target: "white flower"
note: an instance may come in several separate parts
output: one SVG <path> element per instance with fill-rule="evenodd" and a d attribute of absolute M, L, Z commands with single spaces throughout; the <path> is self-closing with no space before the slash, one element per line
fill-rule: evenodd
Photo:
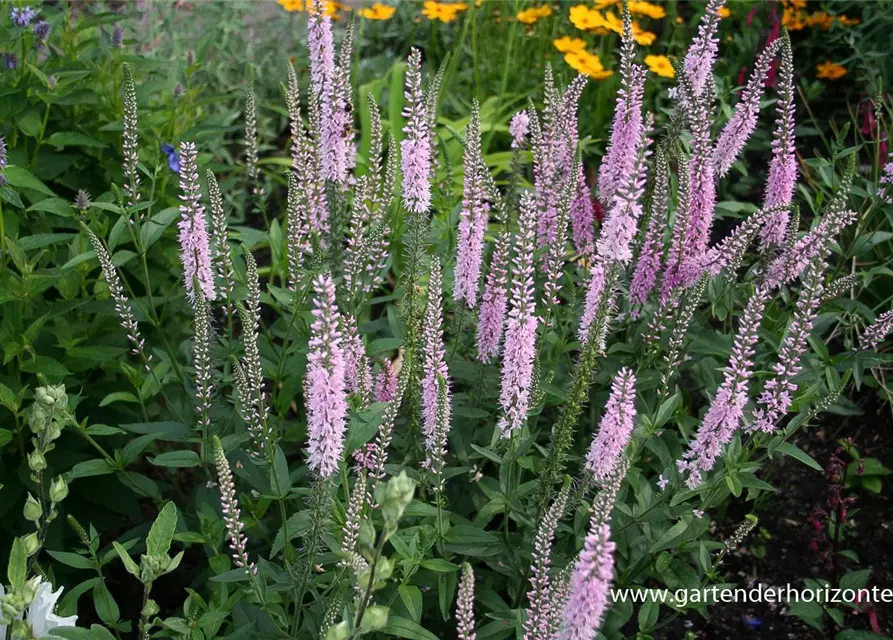
<path fill-rule="evenodd" d="M 661 491 L 665 490 L 666 488 L 669 484 L 669 480 L 665 478 L 663 474 L 661 474 L 657 483 L 658 486 Z"/>
<path fill-rule="evenodd" d="M 54 593 L 50 582 L 41 582 L 38 587 L 34 599 L 28 607 L 26 614 L 26 620 L 35 638 L 45 638 L 51 630 L 59 627 L 76 626 L 77 616 L 60 617 L 54 613 L 57 602 L 63 590 L 62 586 Z M 7 629 L 6 625 L 0 625 L 0 640 L 6 639 Z M 5 595 L 5 589 L 0 583 L 0 599 Z"/>

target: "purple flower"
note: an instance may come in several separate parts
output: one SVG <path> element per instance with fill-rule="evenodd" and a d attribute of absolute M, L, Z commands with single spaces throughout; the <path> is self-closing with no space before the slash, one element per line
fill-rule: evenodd
<path fill-rule="evenodd" d="M 364 405 L 368 403 L 372 386 L 371 368 L 362 339 L 359 334 L 356 324 L 356 318 L 352 315 L 341 315 L 342 320 L 344 343 L 344 370 L 345 382 L 347 391 L 354 393 L 363 400 Z"/>
<path fill-rule="evenodd" d="M 522 148 L 525 145 L 527 136 L 529 132 L 529 126 L 530 118 L 526 111 L 522 110 L 513 116 L 510 122 L 509 128 L 509 132 L 512 138 L 511 148 L 516 149 Z"/>
<path fill-rule="evenodd" d="M 497 424 L 504 438 L 508 438 L 525 424 L 533 376 L 537 325 L 539 320 L 535 314 L 534 285 L 534 257 L 536 229 L 536 202 L 530 194 L 526 193 L 522 197 L 518 236 L 515 248 L 514 269 L 509 301 L 510 308 L 506 324 L 500 402 L 504 413 Z"/>
<path fill-rule="evenodd" d="M 893 330 L 893 310 L 889 310 L 877 317 L 874 322 L 865 329 L 859 337 L 860 341 L 860 345 L 863 350 L 871 350 L 876 349 L 879 345 Z"/>
<path fill-rule="evenodd" d="M 703 473 L 711 470 L 722 451 L 722 447 L 730 441 L 740 426 L 745 406 L 748 400 L 748 385 L 752 374 L 754 349 L 758 338 L 758 331 L 771 289 L 760 283 L 751 296 L 741 318 L 724 378 L 688 450 L 676 464 L 680 472 L 688 474 L 687 484 L 690 489 L 701 485 Z"/>
<path fill-rule="evenodd" d="M 785 36 L 782 41 L 779 89 L 779 99 L 777 103 L 777 116 L 773 144 L 773 157 L 771 161 L 764 200 L 764 208 L 790 204 L 792 200 L 797 178 L 797 167 L 794 132 L 795 117 L 793 66 L 792 52 L 789 39 Z M 761 233 L 764 248 L 782 243 L 787 232 L 789 212 L 785 209 L 771 216 Z"/>
<path fill-rule="evenodd" d="M 880 184 L 883 185 L 879 190 L 883 199 L 888 203 L 893 204 L 893 152 L 891 152 L 887 159 L 887 161 L 883 168 L 883 172 L 880 178 Z"/>
<path fill-rule="evenodd" d="M 426 114 L 425 98 L 422 87 L 421 60 L 421 51 L 414 47 L 410 54 L 406 74 L 405 105 L 403 115 L 407 120 L 403 130 L 408 135 L 401 143 L 403 182 L 403 202 L 407 211 L 418 214 L 425 213 L 431 205 L 431 193 L 432 153 L 429 124 Z"/>
<path fill-rule="evenodd" d="M 557 527 L 566 507 L 570 486 L 565 486 L 540 521 L 534 542 L 534 548 L 530 571 L 531 590 L 527 593 L 529 603 L 524 624 L 524 640 L 535 640 L 551 638 L 550 623 L 553 617 L 551 598 L 552 587 L 549 573 L 551 562 L 551 553 Z"/>
<path fill-rule="evenodd" d="M 12 70 L 16 69 L 18 65 L 18 56 L 14 53 L 7 52 L 3 54 L 4 63 L 7 69 Z"/>
<path fill-rule="evenodd" d="M 613 475 L 618 466 L 619 461 L 630 440 L 634 426 L 636 412 L 635 407 L 635 391 L 636 377 L 630 369 L 622 368 L 614 379 L 608 401 L 597 434 L 593 440 L 586 459 L 585 469 L 592 474 L 596 482 L 603 482 Z"/>
<path fill-rule="evenodd" d="M 168 165 L 171 170 L 175 173 L 180 173 L 180 160 L 179 155 L 174 147 L 167 143 L 163 143 L 160 148 L 161 151 L 167 155 Z"/>
<path fill-rule="evenodd" d="M 577 252 L 582 256 L 592 256 L 595 247 L 594 240 L 595 214 L 588 185 L 586 183 L 584 172 L 581 164 L 574 196 L 570 210 L 570 219 L 574 244 Z"/>
<path fill-rule="evenodd" d="M 756 126 L 763 90 L 771 65 L 781 45 L 781 39 L 775 39 L 760 54 L 733 115 L 721 132 L 713 153 L 714 167 L 720 178 L 726 174 L 740 153 Z"/>
<path fill-rule="evenodd" d="M 588 341 L 590 332 L 597 317 L 600 310 L 600 302 L 604 294 L 605 282 L 605 270 L 601 263 L 596 263 L 593 267 L 584 302 L 584 307 L 578 332 L 579 341 L 584 344 Z"/>
<path fill-rule="evenodd" d="M 789 410 L 793 400 L 792 395 L 798 389 L 794 380 L 801 370 L 800 359 L 805 351 L 817 312 L 822 300 L 824 289 L 822 282 L 825 265 L 824 261 L 818 259 L 810 268 L 808 273 L 805 277 L 792 320 L 779 352 L 778 360 L 774 367 L 774 377 L 767 382 L 762 393 L 756 402 L 761 406 L 753 411 L 753 423 L 751 427 L 767 433 L 774 432 L 778 422 Z"/>
<path fill-rule="evenodd" d="M 422 374 L 422 427 L 426 440 L 427 458 L 429 462 L 443 452 L 434 451 L 437 444 L 441 380 L 446 381 L 446 405 L 442 423 L 448 427 L 450 422 L 449 375 L 446 361 L 446 351 L 443 340 L 442 275 L 439 258 L 435 256 L 432 261 L 422 339 L 422 347 L 424 355 Z"/>
<path fill-rule="evenodd" d="M 194 300 L 195 296 L 194 286 L 197 281 L 205 300 L 215 300 L 214 277 L 211 262 L 210 240 L 207 231 L 204 208 L 201 204 L 201 195 L 196 160 L 196 148 L 193 142 L 182 142 L 180 146 L 182 161 L 182 170 L 180 174 L 181 204 L 180 208 L 181 215 L 179 240 L 181 248 L 181 257 L 184 269 L 184 282 L 189 300 Z"/>
<path fill-rule="evenodd" d="M 458 301 L 464 300 L 468 308 L 472 309 L 476 306 L 483 255 L 484 237 L 487 228 L 489 207 L 485 200 L 484 169 L 480 145 L 480 110 L 476 99 L 473 104 L 471 119 L 467 128 L 464 158 L 464 175 L 463 200 L 458 231 L 454 297 Z"/>
<path fill-rule="evenodd" d="M 700 97 L 710 76 L 717 57 L 719 41 L 717 35 L 718 25 L 721 18 L 720 11 L 726 0 L 709 0 L 705 13 L 700 22 L 698 33 L 688 50 L 684 62 L 684 71 L 693 89 L 695 98 Z"/>
<path fill-rule="evenodd" d="M 655 284 L 660 267 L 663 254 L 663 235 L 667 222 L 669 201 L 668 166 L 665 154 L 659 151 L 655 163 L 655 180 L 651 203 L 651 212 L 648 227 L 641 246 L 639 257 L 630 286 L 630 301 L 632 305 L 644 305 Z"/>
<path fill-rule="evenodd" d="M 32 30 L 33 35 L 38 41 L 42 41 L 46 40 L 51 30 L 51 26 L 49 22 L 45 21 L 39 21 L 33 25 Z"/>
<path fill-rule="evenodd" d="M 307 413 L 308 447 L 309 451 L 308 464 L 317 477 L 324 478 L 332 475 L 337 471 L 343 453 L 347 411 L 347 401 L 344 359 L 339 328 L 340 315 L 337 308 L 334 282 L 329 274 L 317 276 L 313 283 L 315 295 L 313 315 L 315 319 L 311 326 L 307 371 L 305 378 L 305 405 Z"/>
<path fill-rule="evenodd" d="M 0 170 L 5 169 L 8 165 L 7 145 L 4 136 L 0 132 Z"/>
<path fill-rule="evenodd" d="M 393 366 L 390 360 L 382 359 L 380 362 L 380 370 L 375 379 L 374 402 L 389 402 L 395 398 L 397 393 L 397 378 L 394 372 Z"/>
<path fill-rule="evenodd" d="M 10 18 L 14 25 L 20 27 L 27 27 L 37 16 L 39 12 L 31 7 L 17 8 L 15 7 L 10 10 Z"/>
<path fill-rule="evenodd" d="M 616 191 L 629 180 L 629 176 L 634 172 L 638 154 L 638 146 L 642 138 L 644 124 L 642 110 L 646 72 L 644 67 L 635 63 L 635 49 L 630 18 L 625 14 L 623 20 L 623 31 L 620 66 L 621 70 L 621 87 L 618 92 L 608 149 L 602 161 L 599 173 L 599 190 L 602 203 L 607 207 L 612 205 Z"/>
<path fill-rule="evenodd" d="M 458 589 L 456 618 L 457 620 L 457 633 L 459 640 L 476 640 L 474 613 L 474 574 L 470 565 L 467 562 L 462 565 L 462 573 Z"/>
<path fill-rule="evenodd" d="M 247 538 L 243 532 L 244 524 L 241 519 L 240 510 L 232 472 L 219 440 L 214 436 L 215 462 L 218 473 L 219 487 L 221 495 L 221 506 L 234 563 L 237 567 L 242 568 L 250 575 L 256 574 L 257 570 L 254 564 L 249 561 L 247 551 Z"/>
<path fill-rule="evenodd" d="M 112 37 L 111 38 L 113 48 L 122 48 L 124 40 L 124 31 L 122 25 L 119 23 L 115 23 L 113 27 Z"/>
<path fill-rule="evenodd" d="M 490 269 L 486 283 L 479 312 L 477 336 L 477 343 L 478 359 L 484 363 L 489 363 L 498 353 L 500 341 L 502 337 L 507 306 L 507 280 L 510 245 L 508 233 L 503 231 L 496 241 L 491 260 Z"/>
<path fill-rule="evenodd" d="M 609 605 L 609 597 L 613 575 L 615 543 L 610 540 L 610 528 L 607 524 L 599 523 L 594 521 L 584 543 L 584 548 L 575 564 L 571 579 L 570 593 L 564 612 L 564 628 L 558 636 L 559 640 L 592 640 L 601 624 L 605 613 Z"/>

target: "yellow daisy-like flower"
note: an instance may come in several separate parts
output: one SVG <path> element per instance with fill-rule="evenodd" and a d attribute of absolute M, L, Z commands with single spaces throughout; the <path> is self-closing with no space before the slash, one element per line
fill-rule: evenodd
<path fill-rule="evenodd" d="M 553 44 L 558 51 L 565 53 L 575 52 L 585 50 L 586 44 L 584 40 L 577 38 L 572 38 L 569 36 L 565 36 L 561 38 L 553 40 Z"/>
<path fill-rule="evenodd" d="M 304 4 L 303 0 L 277 0 L 278 4 L 283 7 L 284 10 L 288 12 L 303 11 L 304 9 Z"/>
<path fill-rule="evenodd" d="M 455 20 L 460 12 L 467 9 L 468 5 L 464 2 L 448 3 L 443 3 L 432 0 L 426 0 L 424 3 L 423 15 L 431 20 L 438 20 L 445 23 L 451 22 Z"/>
<path fill-rule="evenodd" d="M 540 5 L 542 6 L 532 7 L 522 11 L 517 14 L 516 17 L 518 21 L 524 24 L 533 24 L 544 18 L 550 16 L 552 13 L 552 8 L 548 5 Z"/>
<path fill-rule="evenodd" d="M 847 69 L 843 66 L 837 63 L 835 63 L 829 60 L 816 66 L 818 71 L 817 77 L 823 79 L 836 80 L 847 74 Z"/>
<path fill-rule="evenodd" d="M 377 2 L 370 7 L 364 7 L 358 11 L 358 15 L 364 18 L 372 20 L 388 20 L 392 18 L 396 11 L 397 8 Z"/>
<path fill-rule="evenodd" d="M 657 37 L 655 33 L 642 30 L 636 23 L 633 23 L 633 38 L 636 43 L 643 46 L 649 46 L 654 43 Z"/>
<path fill-rule="evenodd" d="M 629 10 L 631 15 L 646 17 L 654 19 L 663 19 L 666 15 L 666 11 L 664 7 L 660 5 L 641 0 L 631 0 L 629 3 Z"/>
<path fill-rule="evenodd" d="M 613 76 L 613 71 L 604 69 L 601 61 L 599 57 L 584 50 L 566 53 L 564 57 L 566 62 L 575 70 L 596 80 L 602 80 Z"/>
<path fill-rule="evenodd" d="M 676 74 L 674 69 L 668 57 L 661 55 L 647 55 L 643 60 L 652 72 L 659 76 L 667 78 L 674 78 Z"/>
<path fill-rule="evenodd" d="M 600 12 L 591 9 L 585 5 L 582 4 L 571 7 L 569 17 L 572 24 L 577 28 L 584 31 L 591 30 L 604 26 L 604 18 Z"/>

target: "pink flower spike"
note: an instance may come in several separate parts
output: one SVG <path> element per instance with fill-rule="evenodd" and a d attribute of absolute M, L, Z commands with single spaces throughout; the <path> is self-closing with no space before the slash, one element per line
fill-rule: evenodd
<path fill-rule="evenodd" d="M 374 402 L 389 402 L 396 397 L 397 389 L 397 379 L 391 361 L 387 359 L 380 360 L 380 370 L 375 379 Z"/>
<path fill-rule="evenodd" d="M 570 217 L 574 245 L 577 252 L 582 256 L 590 257 L 594 254 L 595 214 L 589 187 L 586 182 L 583 168 L 581 163 L 574 197 L 571 204 Z"/>
<path fill-rule="evenodd" d="M 504 412 L 497 425 L 504 438 L 508 438 L 524 425 L 529 404 L 533 375 L 538 318 L 535 314 L 534 285 L 534 256 L 536 236 L 536 203 L 534 197 L 527 193 L 522 196 L 518 236 L 515 247 L 514 270 L 509 301 L 510 308 L 506 325 L 500 403 Z"/>
<path fill-rule="evenodd" d="M 347 411 L 347 400 L 344 359 L 339 328 L 340 315 L 337 308 L 334 282 L 329 274 L 317 276 L 313 283 L 315 295 L 313 315 L 315 319 L 312 325 L 305 385 L 305 403 L 307 416 L 309 467 L 319 477 L 328 477 L 337 471 L 343 453 Z"/>
<path fill-rule="evenodd" d="M 529 116 L 524 109 L 513 116 L 510 122 L 509 128 L 509 132 L 512 138 L 511 148 L 516 149 L 524 148 L 529 131 Z"/>
<path fill-rule="evenodd" d="M 403 203 L 408 212 L 418 214 L 426 213 L 431 204 L 431 185 L 432 161 L 431 134 L 426 112 L 426 102 L 422 87 L 421 54 L 419 49 L 413 48 L 410 54 L 406 74 L 405 105 L 403 115 L 407 120 L 403 130 L 408 135 L 401 143 L 403 182 Z"/>
<path fill-rule="evenodd" d="M 570 594 L 564 610 L 564 628 L 557 638 L 561 640 L 593 640 L 609 605 L 609 598 L 613 576 L 615 543 L 610 540 L 610 528 L 607 524 L 599 523 L 594 521 L 584 543 L 584 547 L 575 564 L 571 579 Z"/>
<path fill-rule="evenodd" d="M 636 413 L 635 404 L 635 391 L 636 377 L 630 369 L 622 368 L 613 380 L 610 396 L 605 408 L 605 412 L 601 420 L 597 434 L 593 440 L 586 461 L 585 468 L 597 482 L 603 482 L 613 475 L 618 466 L 619 461 L 630 440 L 634 426 Z"/>
<path fill-rule="evenodd" d="M 484 363 L 489 363 L 497 356 L 505 322 L 507 303 L 507 290 L 508 266 L 510 247 L 509 236 L 507 232 L 502 232 L 496 241 L 479 313 L 477 340 L 478 359 Z"/>
<path fill-rule="evenodd" d="M 205 220 L 204 208 L 201 204 L 201 193 L 196 161 L 197 154 L 195 144 L 191 142 L 182 142 L 180 146 L 180 184 L 182 205 L 180 207 L 181 219 L 178 225 L 180 230 L 179 237 L 184 274 L 184 282 L 189 300 L 194 300 L 195 295 L 194 287 L 196 280 L 206 300 L 215 300 L 214 276 L 211 261 L 210 241 Z"/>
<path fill-rule="evenodd" d="M 422 345 L 424 356 L 422 374 L 422 422 L 428 461 L 440 453 L 435 451 L 437 444 L 438 413 L 440 394 L 440 381 L 445 379 L 447 395 L 444 422 L 448 427 L 450 420 L 449 374 L 446 360 L 446 351 L 443 340 L 443 290 L 442 273 L 439 258 L 435 256 L 432 260 L 423 330 Z"/>
<path fill-rule="evenodd" d="M 718 26 L 721 19 L 720 11 L 726 0 L 709 0 L 705 14 L 702 18 L 698 30 L 698 34 L 693 40 L 684 59 L 684 71 L 694 91 L 694 97 L 699 97 L 703 92 L 706 84 L 711 77 L 718 51 L 719 40 L 717 36 Z"/>
<path fill-rule="evenodd" d="M 483 258 L 484 237 L 487 229 L 489 207 L 485 200 L 485 182 L 482 173 L 486 170 L 481 156 L 480 137 L 480 109 L 476 99 L 473 104 L 471 119 L 467 128 L 464 161 L 464 177 L 463 200 L 458 231 L 454 297 L 458 301 L 464 300 L 469 309 L 476 308 L 481 269 Z"/>

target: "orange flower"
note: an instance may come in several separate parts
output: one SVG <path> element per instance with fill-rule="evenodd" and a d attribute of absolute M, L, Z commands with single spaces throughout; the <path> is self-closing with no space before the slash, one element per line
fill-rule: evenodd
<path fill-rule="evenodd" d="M 730 9 L 728 7 L 724 6 L 719 9 L 718 13 L 720 17 L 724 19 L 729 17 L 732 13 Z"/>
<path fill-rule="evenodd" d="M 568 36 L 561 37 L 563 38 L 553 40 L 553 44 L 557 50 L 563 53 L 575 52 L 585 50 L 586 44 L 584 40 L 577 38 L 572 38 Z"/>
<path fill-rule="evenodd" d="M 839 23 L 843 26 L 854 26 L 860 24 L 860 19 L 856 18 L 851 18 L 847 16 L 842 15 L 837 17 Z"/>
<path fill-rule="evenodd" d="M 552 14 L 552 8 L 548 5 L 541 5 L 539 6 L 530 8 L 522 11 L 517 14 L 518 21 L 527 24 L 533 24 L 542 19 Z"/>
<path fill-rule="evenodd" d="M 303 0 L 277 0 L 278 4 L 282 6 L 284 10 L 288 12 L 303 11 L 304 9 L 304 5 Z"/>
<path fill-rule="evenodd" d="M 819 74 L 817 74 L 817 78 L 836 80 L 847 74 L 847 69 L 841 65 L 829 60 L 816 66 Z"/>
<path fill-rule="evenodd" d="M 782 25 L 786 27 L 789 31 L 796 31 L 804 29 L 806 25 L 804 14 L 798 10 L 792 7 L 786 7 L 783 12 L 782 19 Z"/>
<path fill-rule="evenodd" d="M 805 20 L 806 25 L 810 27 L 816 27 L 826 31 L 830 29 L 834 21 L 834 17 L 822 11 L 817 11 L 807 16 Z"/>
<path fill-rule="evenodd" d="M 376 2 L 370 7 L 365 7 L 359 10 L 357 14 L 364 18 L 374 20 L 388 20 L 393 17 L 396 11 L 395 7 Z"/>
<path fill-rule="evenodd" d="M 644 59 L 644 61 L 651 71 L 655 73 L 656 75 L 667 78 L 674 78 L 676 74 L 674 69 L 670 61 L 666 56 L 658 55 L 647 55 Z"/>

